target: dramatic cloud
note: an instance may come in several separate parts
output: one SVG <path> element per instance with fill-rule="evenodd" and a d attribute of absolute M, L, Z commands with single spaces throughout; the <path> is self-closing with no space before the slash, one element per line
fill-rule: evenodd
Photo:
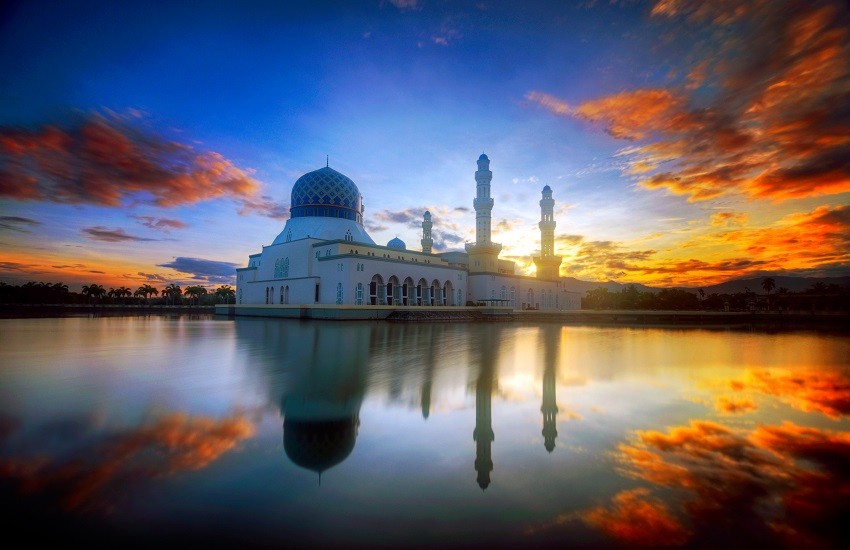
<path fill-rule="evenodd" d="M 102 226 L 96 226 L 94 227 L 82 228 L 81 231 L 91 239 L 106 242 L 150 241 L 154 241 L 156 239 L 144 238 L 128 234 L 122 229 L 109 229 Z"/>
<path fill-rule="evenodd" d="M 216 152 L 197 152 L 190 146 L 163 138 L 141 127 L 136 120 L 109 112 L 104 114 L 89 114 L 68 127 L 46 126 L 38 130 L 0 128 L 0 196 L 23 201 L 29 200 L 117 207 L 136 201 L 150 199 L 158 206 L 169 207 L 222 197 L 249 198 L 257 192 L 259 185 L 248 172 L 238 168 Z"/>
<path fill-rule="evenodd" d="M 689 425 L 671 428 L 665 433 L 654 431 L 638 432 L 634 443 L 620 445 L 616 454 L 624 474 L 658 486 L 683 492 L 686 499 L 679 512 L 685 517 L 697 537 L 722 529 L 740 534 L 741 545 L 750 540 L 766 544 L 819 545 L 836 540 L 850 507 L 850 433 L 807 428 L 788 423 L 778 426 L 760 426 L 748 433 L 710 422 L 692 421 Z"/>
<path fill-rule="evenodd" d="M 221 284 L 226 283 L 233 284 L 235 281 L 235 270 L 238 265 L 233 263 L 186 257 L 177 257 L 174 261 L 163 264 L 158 264 L 159 267 L 171 268 L 178 272 L 192 275 L 193 279 L 214 284 Z"/>
<path fill-rule="evenodd" d="M 718 212 L 711 215 L 711 226 L 730 226 L 734 225 L 741 226 L 745 225 L 749 215 L 745 213 L 722 211 L 724 212 Z"/>
<path fill-rule="evenodd" d="M 714 405 L 717 411 L 727 414 L 734 414 L 750 412 L 756 410 L 757 406 L 751 399 L 745 398 L 739 398 L 727 396 L 718 396 Z"/>
<path fill-rule="evenodd" d="M 653 21 L 673 27 L 664 37 L 671 48 L 691 47 L 686 64 L 675 72 L 683 78 L 667 87 L 630 90 L 574 105 L 539 91 L 530 91 L 525 97 L 556 115 L 578 118 L 602 127 L 614 137 L 641 142 L 627 151 L 631 167 L 625 170 L 648 189 L 665 189 L 695 202 L 735 192 L 756 199 L 782 200 L 850 192 L 850 62 L 850 8 L 844 0 L 783 0 L 745 3 L 686 0 L 660 0 L 652 10 Z"/>
<path fill-rule="evenodd" d="M 0 216 L 0 228 L 18 232 L 30 233 L 29 228 L 41 225 L 41 222 L 25 217 L 11 216 Z"/>
<path fill-rule="evenodd" d="M 161 218 L 150 216 L 133 215 L 131 217 L 137 220 L 142 225 L 149 228 L 164 231 L 168 231 L 172 229 L 182 229 L 188 227 L 188 225 L 180 220 L 167 218 Z"/>
<path fill-rule="evenodd" d="M 84 428 L 74 430 L 84 448 L 73 458 L 61 461 L 44 456 L 35 459 L 4 459 L 0 465 L 0 473 L 5 483 L 12 482 L 30 495 L 44 495 L 58 500 L 58 504 L 67 510 L 105 512 L 114 507 L 115 501 L 128 497 L 129 489 L 150 480 L 184 471 L 197 470 L 204 468 L 254 433 L 254 425 L 242 414 L 220 419 L 172 414 L 130 431 L 98 438 Z"/>
<path fill-rule="evenodd" d="M 850 375 L 841 371 L 830 372 L 826 371 L 770 371 L 763 369 L 748 369 L 742 379 L 730 382 L 730 387 L 737 391 L 753 391 L 777 397 L 799 410 L 820 412 L 832 418 L 836 418 L 850 416 Z"/>
<path fill-rule="evenodd" d="M 612 508 L 600 507 L 589 510 L 582 515 L 582 519 L 587 523 L 621 542 L 631 546 L 646 547 L 680 546 L 688 540 L 690 533 L 670 512 L 666 505 L 659 500 L 649 497 L 649 489 L 635 489 L 621 492 L 612 498 Z"/>
<path fill-rule="evenodd" d="M 574 258 L 570 259 L 566 266 L 567 272 L 571 274 L 579 274 L 599 280 L 607 280 L 620 278 L 630 271 L 640 270 L 632 262 L 649 260 L 656 254 L 656 250 L 628 250 L 623 245 L 609 241 L 585 241 L 579 236 L 561 236 L 560 240 L 566 239 L 568 244 L 579 244 L 579 249 Z"/>
<path fill-rule="evenodd" d="M 289 219 L 290 211 L 290 207 L 288 204 L 273 200 L 271 197 L 264 195 L 256 199 L 246 199 L 242 201 L 242 205 L 238 212 L 241 216 L 250 215 L 256 213 L 274 219 L 282 221 Z"/>

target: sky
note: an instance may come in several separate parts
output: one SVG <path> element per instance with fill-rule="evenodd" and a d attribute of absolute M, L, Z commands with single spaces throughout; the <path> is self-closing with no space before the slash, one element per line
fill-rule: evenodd
<path fill-rule="evenodd" d="M 235 284 L 235 270 L 279 234 L 288 216 L 291 187 L 300 175 L 327 164 L 353 179 L 364 197 L 366 229 L 379 245 L 397 236 L 418 251 L 423 211 L 432 212 L 436 251 L 460 250 L 474 239 L 475 161 L 483 151 L 492 160 L 493 237 L 524 274 L 533 274 L 532 256 L 539 253 L 540 190 L 550 184 L 555 202 L 556 252 L 562 256 L 561 275 L 589 281 L 637 282 L 660 287 L 709 285 L 737 277 L 773 275 L 850 276 L 850 8 L 844 0 L 692 0 L 544 2 L 374 0 L 342 2 L 220 2 L 216 3 L 10 2 L 0 9 L 0 281 L 16 285 L 27 281 L 66 282 L 74 291 L 91 282 L 113 287 Z"/>

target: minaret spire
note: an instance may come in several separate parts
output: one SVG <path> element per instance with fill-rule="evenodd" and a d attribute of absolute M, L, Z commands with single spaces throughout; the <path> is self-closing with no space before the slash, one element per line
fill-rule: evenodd
<path fill-rule="evenodd" d="M 559 270 L 562 257 L 554 255 L 554 232 L 556 225 L 553 213 L 555 201 L 552 197 L 552 190 L 547 184 L 542 191 L 542 198 L 539 203 L 541 208 L 541 219 L 539 226 L 541 233 L 541 256 L 532 258 L 537 268 L 537 277 L 541 279 L 555 280 L 559 278 Z"/>
<path fill-rule="evenodd" d="M 466 243 L 466 249 L 469 255 L 468 259 L 471 272 L 488 272 L 493 273 L 498 272 L 498 256 L 501 250 L 501 244 L 491 242 L 491 214 L 494 203 L 490 186 L 492 178 L 492 173 L 489 168 L 490 161 L 486 154 L 482 153 L 477 161 L 478 169 L 475 173 L 476 187 L 477 192 L 473 204 L 476 214 L 476 243 Z"/>
<path fill-rule="evenodd" d="M 433 241 L 431 232 L 432 226 L 431 215 L 429 211 L 425 211 L 422 224 L 423 234 L 421 242 L 422 247 L 422 251 L 426 253 L 430 253 L 433 245 Z"/>

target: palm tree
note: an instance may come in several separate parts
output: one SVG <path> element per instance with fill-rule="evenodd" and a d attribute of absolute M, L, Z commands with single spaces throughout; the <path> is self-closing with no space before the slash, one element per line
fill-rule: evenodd
<path fill-rule="evenodd" d="M 776 287 L 775 281 L 772 277 L 767 277 L 763 279 L 761 284 L 762 288 L 767 292 L 768 300 L 768 310 L 770 310 L 770 294 L 772 290 Z"/>
<path fill-rule="evenodd" d="M 199 304 L 199 300 L 200 296 L 207 294 L 207 290 L 203 287 L 199 285 L 193 285 L 195 286 L 190 286 L 185 289 L 184 295 L 188 296 L 190 300 L 190 306 L 192 298 L 196 299 L 196 304 Z"/>
<path fill-rule="evenodd" d="M 84 285 L 82 289 L 82 293 L 88 297 L 97 300 L 103 297 L 107 293 L 103 286 L 94 283 L 90 285 Z"/>
<path fill-rule="evenodd" d="M 116 293 L 119 298 L 124 298 L 129 297 L 133 294 L 132 293 L 131 289 L 125 286 L 122 286 L 116 290 Z"/>
<path fill-rule="evenodd" d="M 224 303 L 228 303 L 235 298 L 235 290 L 229 285 L 223 285 L 215 290 L 215 295 L 219 301 Z"/>
<path fill-rule="evenodd" d="M 159 291 L 153 286 L 148 284 L 143 284 L 145 285 L 140 286 L 134 294 L 136 296 L 144 296 L 149 303 L 149 296 L 154 295 L 159 295 Z"/>
<path fill-rule="evenodd" d="M 171 283 L 164 288 L 162 293 L 167 299 L 173 303 L 182 295 L 182 291 L 179 285 Z"/>

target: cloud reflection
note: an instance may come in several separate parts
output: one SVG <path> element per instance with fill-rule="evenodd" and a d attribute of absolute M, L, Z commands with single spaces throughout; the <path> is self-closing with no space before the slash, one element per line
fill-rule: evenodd
<path fill-rule="evenodd" d="M 90 433 L 81 434 L 75 442 L 79 448 L 69 456 L 41 455 L 37 457 L 5 459 L 0 463 L 0 477 L 16 486 L 24 496 L 43 497 L 69 511 L 94 512 L 106 512 L 127 495 L 128 489 L 148 480 L 206 467 L 254 433 L 254 425 L 246 416 L 239 414 L 219 419 L 174 413 L 157 419 L 153 422 L 126 431 L 92 438 Z"/>

